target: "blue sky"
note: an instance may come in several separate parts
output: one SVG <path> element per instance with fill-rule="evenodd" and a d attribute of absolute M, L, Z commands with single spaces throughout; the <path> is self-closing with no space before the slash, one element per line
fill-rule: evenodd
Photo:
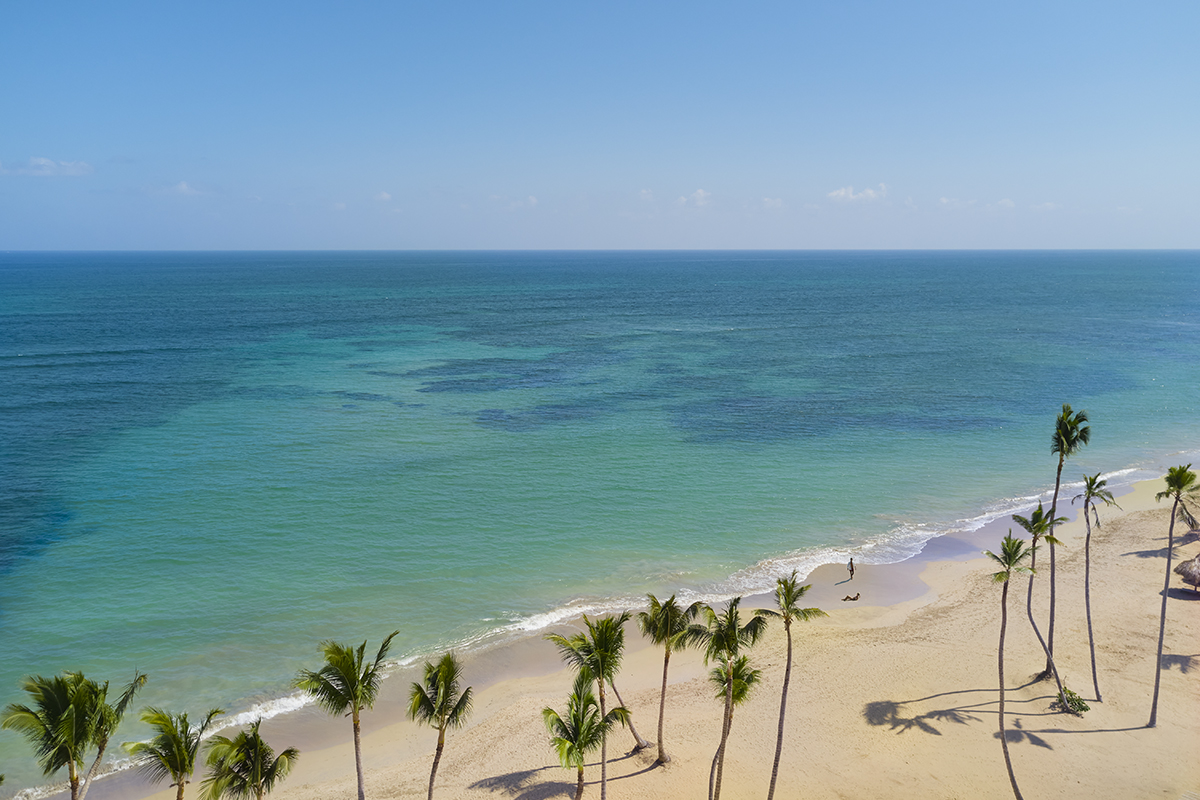
<path fill-rule="evenodd" d="M 0 36 L 0 249 L 885 248 L 1200 247 L 1200 4 L 1193 2 L 1118 3 L 750 2 L 429 2 L 16 2 L 5 3 Z"/>

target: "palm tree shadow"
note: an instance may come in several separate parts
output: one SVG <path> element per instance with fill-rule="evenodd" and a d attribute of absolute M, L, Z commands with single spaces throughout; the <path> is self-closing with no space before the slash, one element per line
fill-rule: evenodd
<path fill-rule="evenodd" d="M 1013 719 L 1014 728 L 1005 730 L 1005 739 L 1011 744 L 1027 741 L 1031 744 L 1050 750 L 1054 749 L 1047 741 L 1035 735 L 1034 732 L 1023 729 L 1020 719 Z M 1000 732 L 998 731 L 993 734 L 993 738 L 1000 738 Z"/>
<path fill-rule="evenodd" d="M 1162 548 L 1133 551 L 1120 554 L 1123 556 L 1135 556 L 1141 558 L 1165 558 L 1168 554 L 1168 548 L 1162 546 Z M 1191 531 L 1181 534 L 1175 541 L 1175 550 L 1174 557 L 1179 557 L 1178 548 L 1200 540 L 1200 531 Z M 1165 541 L 1167 537 L 1161 537 L 1161 540 Z"/>
<path fill-rule="evenodd" d="M 557 767 L 543 767 L 538 769 L 518 771 L 482 779 L 470 785 L 470 789 L 482 789 L 494 793 L 499 793 L 515 800 L 546 800 L 557 797 L 573 797 L 575 789 L 575 783 L 557 780 L 541 781 L 537 779 L 539 773 Z"/>
<path fill-rule="evenodd" d="M 1161 666 L 1165 669 L 1169 669 L 1173 666 L 1178 667 L 1181 673 L 1188 674 L 1193 666 L 1197 666 L 1200 655 L 1164 654 L 1162 657 Z"/>
<path fill-rule="evenodd" d="M 961 708 L 939 709 L 906 717 L 902 712 L 905 703 L 892 701 L 876 701 L 867 704 L 864 708 L 863 715 L 869 725 L 876 726 L 886 726 L 899 734 L 915 728 L 931 735 L 942 735 L 940 730 L 930 723 L 931 721 L 962 724 L 981 721 L 979 717 Z"/>

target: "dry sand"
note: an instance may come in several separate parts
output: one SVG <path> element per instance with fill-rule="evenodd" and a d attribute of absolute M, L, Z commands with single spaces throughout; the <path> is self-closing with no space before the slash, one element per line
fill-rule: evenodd
<path fill-rule="evenodd" d="M 778 798 L 1011 798 L 997 734 L 997 649 L 1001 588 L 990 581 L 992 570 L 980 549 L 995 549 L 1010 524 L 1006 519 L 972 535 L 935 540 L 922 558 L 894 566 L 861 566 L 851 584 L 843 565 L 824 566 L 809 577 L 811 603 L 830 612 L 830 618 L 794 626 L 795 654 Z M 1030 683 L 1045 661 L 1025 615 L 1025 578 L 1016 580 L 1010 592 L 1006 665 L 1010 746 L 1016 775 L 1026 798 L 1178 798 L 1200 789 L 1200 598 L 1172 574 L 1158 728 L 1148 729 L 1168 514 L 1153 498 L 1162 481 L 1152 481 L 1119 498 L 1124 511 L 1102 509 L 1103 527 L 1092 535 L 1092 599 L 1102 702 L 1081 718 L 1051 710 L 1053 682 Z M 541 720 L 542 707 L 562 708 L 572 680 L 548 643 L 533 640 L 496 655 L 497 666 L 470 665 L 478 694 L 468 728 L 450 733 L 434 791 L 437 798 L 533 800 L 573 796 L 575 773 L 557 766 Z M 719 740 L 721 703 L 715 699 L 699 654 L 690 652 L 672 657 L 665 740 L 673 759 L 666 767 L 653 767 L 654 749 L 631 755 L 632 735 L 620 730 L 610 740 L 609 796 L 615 798 L 706 797 L 710 761 Z M 733 719 L 722 797 L 765 798 L 774 748 L 785 653 L 784 629 L 777 622 L 751 654 L 765 680 Z M 406 680 L 389 680 L 380 703 L 365 718 L 364 756 L 368 798 L 424 798 L 437 732 L 402 720 Z M 356 797 L 349 723 L 310 710 L 264 723 L 263 732 L 275 746 L 301 745 L 299 766 L 271 797 L 283 800 L 352 799 Z M 1057 659 L 1067 685 L 1093 701 L 1083 595 L 1083 523 L 1076 520 L 1059 529 Z M 654 740 L 662 652 L 644 645 L 630 624 L 630 649 L 617 683 L 642 736 Z M 99 782 L 88 797 L 144 797 L 151 793 L 129 776 Z M 1043 551 L 1035 593 L 1035 612 L 1044 631 L 1049 573 Z M 1195 556 L 1200 536 L 1176 526 L 1177 558 Z M 594 759 L 587 769 L 585 797 L 599 798 L 599 767 Z M 855 605 L 839 599 L 856 591 L 863 595 Z M 174 798 L 173 790 L 152 797 Z"/>

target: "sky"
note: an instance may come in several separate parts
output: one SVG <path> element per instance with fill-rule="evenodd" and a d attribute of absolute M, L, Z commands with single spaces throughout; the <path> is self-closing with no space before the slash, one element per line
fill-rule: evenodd
<path fill-rule="evenodd" d="M 1193 2 L 806 2 L 389 2 L 161 2 L 8 0 L 0 23 L 0 250 L 919 248 L 1200 248 L 1200 4 Z"/>

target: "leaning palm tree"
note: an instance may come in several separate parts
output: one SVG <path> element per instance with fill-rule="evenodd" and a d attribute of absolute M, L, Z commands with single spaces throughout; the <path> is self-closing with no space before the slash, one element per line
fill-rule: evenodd
<path fill-rule="evenodd" d="M 1160 685 L 1162 655 L 1165 631 L 1165 624 L 1174 544 L 1173 531 L 1176 519 L 1193 528 L 1197 528 L 1197 519 L 1188 504 L 1200 503 L 1200 486 L 1197 482 L 1197 475 L 1190 470 L 1191 464 L 1184 466 L 1171 467 L 1165 477 L 1166 489 L 1155 496 L 1157 501 L 1170 498 L 1173 502 L 1168 538 L 1166 575 L 1162 595 L 1156 662 L 1156 673 L 1150 718 L 1147 727 L 1156 727 L 1157 708 Z"/>
<path fill-rule="evenodd" d="M 661 602 L 652 594 L 648 594 L 649 610 L 641 612 L 637 615 L 640 631 L 655 644 L 664 647 L 664 662 L 659 714 L 657 741 L 658 752 L 657 763 L 664 764 L 670 761 L 670 756 L 666 753 L 664 745 L 664 717 L 669 663 L 672 652 L 678 652 L 686 648 L 694 638 L 692 623 L 699 612 L 702 603 L 696 602 L 686 607 L 679 606 L 673 594 L 667 601 Z"/>
<path fill-rule="evenodd" d="M 1005 635 L 1007 622 L 1007 601 L 1010 579 L 1015 574 L 1024 572 L 1032 575 L 1034 568 L 1024 566 L 1022 562 L 1031 557 L 1034 550 L 1033 545 L 1027 548 L 1024 541 L 1013 537 L 1010 531 L 1003 541 L 1000 556 L 987 550 L 985 554 L 998 564 L 1001 570 L 993 574 L 994 582 L 1003 583 L 1002 604 L 1002 612 L 998 652 L 999 692 L 999 731 L 1007 771 L 1016 800 L 1023 800 L 1015 778 L 1008 747 L 1004 725 L 1005 703 L 1004 654 Z"/>
<path fill-rule="evenodd" d="M 296 687 L 308 692 L 324 710 L 332 714 L 350 715 L 352 722 L 358 794 L 358 800 L 365 800 L 365 786 L 361 752 L 360 717 L 362 710 L 371 708 L 376 700 L 382 675 L 381 666 L 392 640 L 400 631 L 395 631 L 384 639 L 373 661 L 365 662 L 365 640 L 357 649 L 331 641 L 322 642 L 319 646 L 327 662 L 317 671 L 301 670 L 295 681 Z"/>
<path fill-rule="evenodd" d="M 1078 499 L 1083 501 L 1083 515 L 1086 527 L 1085 550 L 1085 608 L 1088 630 L 1092 674 L 1096 701 L 1102 702 L 1098 681 L 1090 600 L 1090 540 L 1092 532 L 1092 519 L 1095 519 L 1095 527 L 1099 530 L 1100 522 L 1097 506 L 1098 501 L 1110 506 L 1117 506 L 1112 492 L 1107 489 L 1107 480 L 1101 480 L 1099 471 L 1095 476 L 1084 475 L 1084 491 L 1072 499 L 1072 506 Z"/>
<path fill-rule="evenodd" d="M 424 680 L 411 685 L 408 718 L 428 724 L 438 730 L 438 739 L 428 787 L 428 799 L 432 800 L 435 777 L 445 744 L 446 729 L 463 727 L 472 708 L 472 687 L 460 689 L 462 666 L 452 653 L 446 653 L 436 665 L 427 661 L 424 665 Z"/>
<path fill-rule="evenodd" d="M 1075 454 L 1090 442 L 1090 429 L 1087 412 L 1083 410 L 1073 411 L 1070 405 L 1064 403 L 1061 412 L 1056 419 L 1055 428 L 1052 438 L 1051 453 L 1059 456 L 1056 474 L 1056 482 L 1050 512 L 1051 521 L 1048 533 L 1053 538 L 1054 529 L 1057 524 L 1057 503 L 1061 482 L 1061 475 L 1065 460 Z M 1049 537 L 1050 551 L 1050 603 L 1047 639 L 1047 672 L 1051 667 L 1050 662 L 1053 655 L 1056 599 L 1055 545 L 1057 541 Z"/>
<path fill-rule="evenodd" d="M 110 739 L 119 725 L 134 696 L 146 684 L 147 676 L 136 671 L 133 679 L 124 689 L 115 703 L 108 703 L 107 696 L 110 682 L 96 685 L 95 725 L 92 734 L 92 744 L 96 749 L 96 756 L 81 787 L 78 800 L 84 800 L 92 784 Z"/>
<path fill-rule="evenodd" d="M 775 594 L 778 611 L 768 611 L 769 615 L 781 618 L 784 625 L 787 641 L 787 657 L 781 697 L 777 740 L 767 800 L 772 800 L 776 784 L 783 743 L 786 707 L 793 659 L 791 625 L 793 621 L 808 621 L 829 615 L 817 608 L 800 608 L 800 601 L 811 587 L 810 585 L 798 586 L 797 571 L 793 570 L 790 576 L 777 579 Z"/>
<path fill-rule="evenodd" d="M 698 642 L 705 647 L 705 664 L 716 662 L 725 669 L 726 674 L 732 674 L 733 664 L 743 655 L 742 650 L 754 646 L 765 630 L 770 612 L 758 609 L 752 618 L 742 626 L 739 611 L 741 597 L 734 597 L 724 611 L 719 613 L 706 605 L 701 610 L 707 627 L 697 635 Z M 733 685 L 730 681 L 726 686 L 725 703 L 720 744 L 717 753 L 717 764 L 714 779 L 710 781 L 710 800 L 719 800 L 725 752 L 732 715 L 733 703 Z"/>
<path fill-rule="evenodd" d="M 233 737 L 214 736 L 207 752 L 208 775 L 202 783 L 202 799 L 207 800 L 219 800 L 226 797 L 236 800 L 262 800 L 292 769 L 300 756 L 297 748 L 288 748 L 277 755 L 259 734 L 261 718 Z"/>
<path fill-rule="evenodd" d="M 134 759 L 139 771 L 155 784 L 167 779 L 173 781 L 169 785 L 177 788 L 177 800 L 183 800 L 185 787 L 194 772 L 196 758 L 202 738 L 216 716 L 223 712 L 219 709 L 212 709 L 198 726 L 192 726 L 186 713 L 175 714 L 153 707 L 142 712 L 141 720 L 157 732 L 149 741 L 124 743 L 123 747 Z"/>
<path fill-rule="evenodd" d="M 730 699 L 729 725 L 731 730 L 735 708 L 747 701 L 752 689 L 761 681 L 761 670 L 751 668 L 748 655 L 742 655 L 730 663 L 721 665 L 710 670 L 709 680 L 717 689 L 715 697 L 720 700 Z M 714 755 L 710 768 L 710 793 L 714 785 L 715 774 L 718 768 L 718 757 L 724 753 L 720 748 Z"/>
<path fill-rule="evenodd" d="M 626 724 L 630 714 L 624 707 L 619 706 L 602 715 L 595 695 L 591 690 L 592 674 L 585 668 L 578 671 L 569 699 L 565 716 L 560 716 L 553 708 L 543 708 L 543 719 L 551 735 L 550 743 L 555 749 L 563 767 L 577 769 L 577 780 L 575 800 L 581 800 L 584 787 L 584 768 L 587 755 L 602 745 L 607 734 L 617 723 Z"/>
<path fill-rule="evenodd" d="M 544 637 L 557 646 L 564 661 L 590 674 L 597 684 L 601 718 L 607 717 L 605 685 L 610 684 L 619 670 L 624 648 L 624 624 L 631 617 L 627 611 L 618 615 L 596 620 L 583 617 L 587 633 L 580 632 L 570 637 L 564 637 L 558 634 L 548 634 Z M 607 770 L 607 734 L 601 736 L 601 800 L 606 800 Z"/>
<path fill-rule="evenodd" d="M 1032 611 L 1032 596 L 1034 577 L 1036 573 L 1036 554 L 1039 541 L 1043 539 L 1052 544 L 1061 544 L 1050 532 L 1055 523 L 1065 522 L 1065 517 L 1053 520 L 1044 511 L 1040 502 L 1038 507 L 1028 518 L 1015 514 L 1011 516 L 1031 537 L 1031 569 L 1027 592 L 1027 614 L 1032 628 L 1047 658 L 1047 665 L 1039 680 L 1046 676 L 1052 676 L 1055 680 L 1059 696 L 1065 706 L 1066 697 L 1062 683 L 1050 650 L 1038 627 Z"/>

